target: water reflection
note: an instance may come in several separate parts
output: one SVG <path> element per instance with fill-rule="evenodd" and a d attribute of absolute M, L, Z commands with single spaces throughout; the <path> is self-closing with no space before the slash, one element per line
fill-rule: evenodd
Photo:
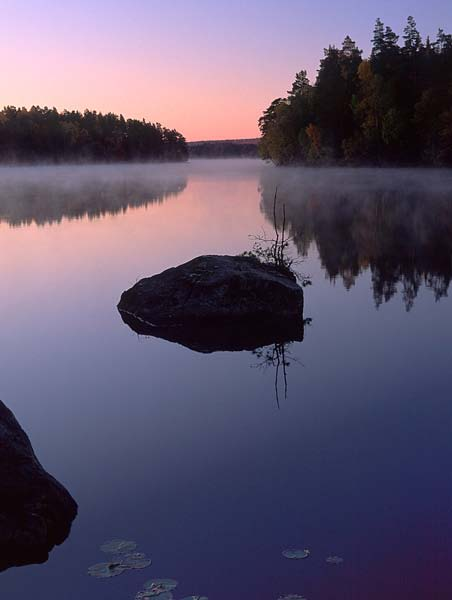
<path fill-rule="evenodd" d="M 169 197 L 180 193 L 186 188 L 187 180 L 183 171 L 174 169 L 171 165 L 105 165 L 101 166 L 70 166 L 0 168 L 0 221 L 4 221 L 14 227 L 34 223 L 41 225 L 61 222 L 62 218 L 75 219 L 86 217 L 92 219 L 106 215 L 123 212 L 129 207 L 145 206 L 151 203 L 162 202 Z"/>
<path fill-rule="evenodd" d="M 229 322 L 211 322 L 208 326 L 197 323 L 187 324 L 175 327 L 156 327 L 136 318 L 127 312 L 120 311 L 121 318 L 133 331 L 140 335 L 164 339 L 168 341 L 177 343 L 197 352 L 208 353 L 223 351 L 253 351 L 261 347 L 276 344 L 280 345 L 290 342 L 303 340 L 304 334 L 304 322 L 300 314 L 300 318 L 290 323 L 286 321 L 273 326 L 270 322 L 264 326 L 258 322 L 252 322 L 248 324 Z"/>
<path fill-rule="evenodd" d="M 163 339 L 183 345 L 193 351 L 203 353 L 249 351 L 257 358 L 257 363 L 251 365 L 262 370 L 274 369 L 274 385 L 276 404 L 280 408 L 280 381 L 281 377 L 284 391 L 284 399 L 288 396 L 288 381 L 287 370 L 292 362 L 299 362 L 290 351 L 293 342 L 302 342 L 304 338 L 304 326 L 310 324 L 311 319 L 298 319 L 289 324 L 280 322 L 277 327 L 267 323 L 252 322 L 246 325 L 234 326 L 233 322 L 210 323 L 208 327 L 198 323 L 175 327 L 160 328 L 149 324 L 124 311 L 119 311 L 122 319 L 135 333 L 146 337 Z"/>
<path fill-rule="evenodd" d="M 284 390 L 284 399 L 287 399 L 288 389 L 288 385 L 287 370 L 291 363 L 291 360 L 296 360 L 291 356 L 289 348 L 291 344 L 283 343 L 274 343 L 273 345 L 255 349 L 253 353 L 259 361 L 255 366 L 256 367 L 265 370 L 269 368 L 273 368 L 275 373 L 274 381 L 275 395 L 277 405 L 280 409 L 280 394 L 279 390 L 280 386 L 280 375 L 282 375 Z"/>
<path fill-rule="evenodd" d="M 333 281 L 340 277 L 347 289 L 352 287 L 360 274 L 367 269 L 371 269 L 373 294 L 376 306 L 388 301 L 400 290 L 407 310 L 411 308 L 422 284 L 432 290 L 437 300 L 447 295 L 452 273 L 452 172 L 445 171 L 342 169 L 309 170 L 275 169 L 262 172 L 261 181 L 261 208 L 268 220 L 272 221 L 272 204 L 275 187 L 278 186 L 278 201 L 285 204 L 289 232 L 299 253 L 305 257 L 313 241 L 317 247 L 322 266 Z"/>
<path fill-rule="evenodd" d="M 77 505 L 65 488 L 45 471 L 37 460 L 29 440 L 12 413 L 4 404 L 0 401 L 0 572 L 14 566 L 46 562 L 51 549 L 56 545 L 63 543 L 69 534 L 72 522 L 77 512 Z"/>

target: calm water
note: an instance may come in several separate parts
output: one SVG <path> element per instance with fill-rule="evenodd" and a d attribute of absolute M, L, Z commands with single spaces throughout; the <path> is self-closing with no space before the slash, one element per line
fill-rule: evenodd
<path fill-rule="evenodd" d="M 303 170 L 279 169 L 245 160 L 200 162 L 176 166 L 86 167 L 0 170 L 1 360 L 1 398 L 15 413 L 45 468 L 66 486 L 80 506 L 71 534 L 44 565 L 14 568 L 0 574 L 2 599 L 130 600 L 149 577 L 170 577 L 181 581 L 176 598 L 203 593 L 212 600 L 269 599 L 296 592 L 311 600 L 450 599 L 452 586 L 452 399 L 451 394 L 452 302 L 446 295 L 452 275 L 452 173 L 439 171 Z M 302 342 L 291 345 L 287 399 L 282 389 L 278 410 L 274 387 L 275 369 L 250 352 L 202 354 L 162 340 L 139 337 L 123 324 L 115 307 L 122 291 L 139 279 L 203 253 L 238 253 L 250 247 L 248 235 L 270 229 L 271 201 L 276 184 L 296 249 L 305 260 L 297 268 L 313 278 L 305 293 L 305 316 L 313 319 Z M 135 540 L 154 560 L 152 567 L 103 581 L 86 576 L 88 566 L 103 559 L 97 547 L 112 536 Z M 310 559 L 290 562 L 280 555 L 286 547 L 311 548 Z M 345 558 L 342 566 L 326 565 L 325 558 L 333 553 Z"/>

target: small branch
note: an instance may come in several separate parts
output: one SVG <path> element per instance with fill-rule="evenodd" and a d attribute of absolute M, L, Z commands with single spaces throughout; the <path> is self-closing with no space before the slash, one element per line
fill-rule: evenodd
<path fill-rule="evenodd" d="M 279 239 L 279 235 L 277 227 L 276 205 L 277 199 L 277 192 L 278 188 L 276 187 L 274 196 L 273 207 L 273 215 L 274 227 L 276 238 L 273 249 L 274 258 L 275 264 L 278 264 L 278 251 Z"/>

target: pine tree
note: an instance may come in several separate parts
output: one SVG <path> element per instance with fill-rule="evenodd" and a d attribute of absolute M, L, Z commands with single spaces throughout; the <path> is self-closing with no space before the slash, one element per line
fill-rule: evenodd
<path fill-rule="evenodd" d="M 396 49 L 398 49 L 398 42 L 399 36 L 396 34 L 394 32 L 391 28 L 387 26 L 385 30 L 384 37 L 384 47 L 385 51 L 392 51 Z"/>
<path fill-rule="evenodd" d="M 347 35 L 344 40 L 342 46 L 342 54 L 348 58 L 352 58 L 361 55 L 361 51 L 357 48 L 355 41 L 354 41 Z"/>
<path fill-rule="evenodd" d="M 305 93 L 310 87 L 310 83 L 307 74 L 307 70 L 302 70 L 295 74 L 295 80 L 293 83 L 292 88 L 288 93 L 290 97 L 301 95 Z"/>
<path fill-rule="evenodd" d="M 404 34 L 403 38 L 405 42 L 404 47 L 405 51 L 410 54 L 414 54 L 421 48 L 422 44 L 422 40 L 419 32 L 417 29 L 416 23 L 413 17 L 409 16 L 407 20 L 407 24 L 404 30 Z"/>
<path fill-rule="evenodd" d="M 372 41 L 373 46 L 372 47 L 372 57 L 377 56 L 383 52 L 385 47 L 384 32 L 384 25 L 382 21 L 378 18 L 377 18 L 374 29 Z"/>

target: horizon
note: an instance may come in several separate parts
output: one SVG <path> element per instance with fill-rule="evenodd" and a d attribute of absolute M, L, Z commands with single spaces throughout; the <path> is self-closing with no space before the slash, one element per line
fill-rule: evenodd
<path fill-rule="evenodd" d="M 325 47 L 340 44 L 346 35 L 351 35 L 366 56 L 369 52 L 373 28 L 377 16 L 401 35 L 407 16 L 412 14 L 424 39 L 428 35 L 434 37 L 439 27 L 452 31 L 452 7 L 443 0 L 433 0 L 428 6 L 416 7 L 404 0 L 393 7 L 386 1 L 376 10 L 373 3 L 348 0 L 335 9 L 322 0 L 311 7 L 305 0 L 294 7 L 292 2 L 285 0 L 276 9 L 270 2 L 253 0 L 243 6 L 236 1 L 211 5 L 205 0 L 189 7 L 180 0 L 176 0 L 169 6 L 135 0 L 130 3 L 118 2 L 113 6 L 103 0 L 92 6 L 85 0 L 70 8 L 52 5 L 48 0 L 36 0 L 24 7 L 7 0 L 0 30 L 0 45 L 3 77 L 9 85 L 0 92 L 0 106 L 30 107 L 36 105 L 82 111 L 86 108 L 100 112 L 122 114 L 127 118 L 145 119 L 180 131 L 189 142 L 259 138 L 258 119 L 274 98 L 284 96 L 297 70 L 306 69 L 312 82 Z"/>

